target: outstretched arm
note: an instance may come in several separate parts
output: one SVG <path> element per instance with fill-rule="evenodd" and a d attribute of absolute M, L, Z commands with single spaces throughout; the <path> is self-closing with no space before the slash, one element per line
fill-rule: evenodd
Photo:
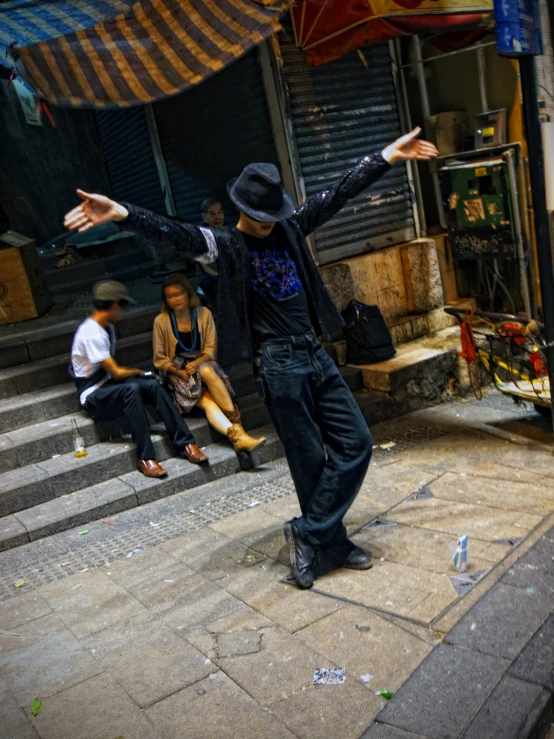
<path fill-rule="evenodd" d="M 211 229 L 197 226 L 164 216 L 158 215 L 133 205 L 118 203 L 102 195 L 87 193 L 78 189 L 77 193 L 84 202 L 65 215 L 64 226 L 70 230 L 76 229 L 80 232 L 84 232 L 95 226 L 110 222 L 124 222 L 125 228 L 141 235 L 154 245 L 168 245 L 174 248 L 176 256 L 190 259 L 209 264 L 217 259 L 217 245 Z"/>
<path fill-rule="evenodd" d="M 298 209 L 296 217 L 302 231 L 306 235 L 315 230 L 333 217 L 347 202 L 355 197 L 372 184 L 388 170 L 392 164 L 399 161 L 418 160 L 430 160 L 439 154 L 434 144 L 417 139 L 422 129 L 417 128 L 384 148 L 382 152 L 369 155 L 360 160 L 353 168 L 345 173 L 340 180 L 329 188 L 316 194 L 308 200 Z"/>

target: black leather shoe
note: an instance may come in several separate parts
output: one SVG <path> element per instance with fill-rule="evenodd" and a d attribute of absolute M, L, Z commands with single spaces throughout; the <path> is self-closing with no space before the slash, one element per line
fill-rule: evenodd
<path fill-rule="evenodd" d="M 332 562 L 341 567 L 358 570 L 366 570 L 372 568 L 371 554 L 365 551 L 347 539 L 347 540 L 333 547 L 324 550 L 324 555 L 328 557 Z"/>
<path fill-rule="evenodd" d="M 284 531 L 286 540 L 289 545 L 290 561 L 297 584 L 300 588 L 307 589 L 312 587 L 314 580 L 314 573 L 313 569 L 316 562 L 316 552 L 301 536 L 294 522 L 295 521 L 291 521 L 284 524 Z"/>

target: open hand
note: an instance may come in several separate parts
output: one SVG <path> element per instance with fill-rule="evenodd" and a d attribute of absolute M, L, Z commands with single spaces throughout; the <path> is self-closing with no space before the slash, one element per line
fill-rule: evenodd
<path fill-rule="evenodd" d="M 77 188 L 77 193 L 84 202 L 66 214 L 64 220 L 64 226 L 69 230 L 73 230 L 77 229 L 80 233 L 86 231 L 93 227 L 112 221 L 121 221 L 129 215 L 127 209 L 123 206 L 103 195 L 87 193 Z"/>
<path fill-rule="evenodd" d="M 421 128 L 417 127 L 409 133 L 401 137 L 385 148 L 382 152 L 382 156 L 389 164 L 393 164 L 398 161 L 417 160 L 430 160 L 436 157 L 439 153 L 436 147 L 432 143 L 417 139 L 421 132 Z"/>

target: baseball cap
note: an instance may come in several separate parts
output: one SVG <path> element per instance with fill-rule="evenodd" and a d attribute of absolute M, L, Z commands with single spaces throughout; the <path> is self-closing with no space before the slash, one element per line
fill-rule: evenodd
<path fill-rule="evenodd" d="M 99 282 L 93 286 L 93 297 L 95 300 L 106 301 L 125 301 L 129 303 L 136 304 L 136 301 L 130 297 L 126 286 L 119 282 L 110 280 Z"/>

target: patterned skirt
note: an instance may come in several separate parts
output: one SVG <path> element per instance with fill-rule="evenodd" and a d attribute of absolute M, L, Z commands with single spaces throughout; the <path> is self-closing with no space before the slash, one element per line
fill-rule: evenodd
<path fill-rule="evenodd" d="M 213 368 L 221 379 L 229 392 L 231 398 L 235 398 L 235 394 L 228 377 L 218 363 L 214 360 L 208 360 L 200 365 L 196 374 L 187 381 L 173 374 L 167 374 L 166 378 L 167 388 L 175 404 L 182 413 L 189 413 L 207 391 L 207 387 L 202 383 L 201 374 L 202 369 L 208 366 Z M 193 352 L 182 352 L 175 356 L 174 365 L 184 368 L 188 362 L 192 361 L 198 358 L 202 354 L 198 351 Z"/>

